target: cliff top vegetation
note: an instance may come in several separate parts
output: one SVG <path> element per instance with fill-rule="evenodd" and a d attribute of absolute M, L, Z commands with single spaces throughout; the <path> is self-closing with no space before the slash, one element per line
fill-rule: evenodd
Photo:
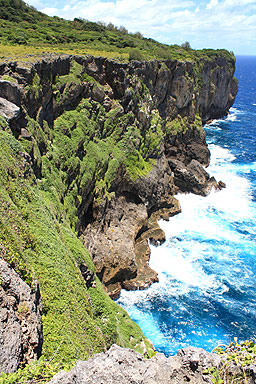
<path fill-rule="evenodd" d="M 186 60 L 193 61 L 203 57 L 222 56 L 229 60 L 230 56 L 228 52 L 224 50 L 213 50 L 209 49 L 197 50 L 191 49 L 189 44 L 184 43 L 183 46 L 162 44 L 152 39 L 143 37 L 140 32 L 133 33 L 129 33 L 124 26 L 116 27 L 112 23 L 106 24 L 102 22 L 93 22 L 80 18 L 76 18 L 72 21 L 63 19 L 55 16 L 53 17 L 48 16 L 38 11 L 21 0 L 0 0 L 0 59 L 30 59 L 29 54 L 37 54 L 41 55 L 46 52 L 55 53 L 63 53 L 84 55 L 89 54 L 96 56 L 102 56 L 122 61 L 133 60 L 169 59 Z"/>

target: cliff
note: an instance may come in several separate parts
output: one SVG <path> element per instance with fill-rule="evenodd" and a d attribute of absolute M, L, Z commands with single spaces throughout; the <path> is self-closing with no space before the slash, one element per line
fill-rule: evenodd
<path fill-rule="evenodd" d="M 212 187 L 219 188 L 217 182 L 207 174 L 203 167 L 209 164 L 210 154 L 206 144 L 202 122 L 225 115 L 233 103 L 237 90 L 237 83 L 233 77 L 235 61 L 231 54 L 221 51 L 194 61 L 180 62 L 176 60 L 122 63 L 99 57 L 63 56 L 46 55 L 42 58 L 30 58 L 25 62 L 3 62 L 0 66 L 0 120 L 1 246 L 1 254 L 31 287 L 35 278 L 39 281 L 43 305 L 43 357 L 58 356 L 61 361 L 69 362 L 79 358 L 87 358 L 93 354 L 107 349 L 114 343 L 152 355 L 152 347 L 126 313 L 110 299 L 101 285 L 100 280 L 112 297 L 117 296 L 123 286 L 128 289 L 145 288 L 157 279 L 157 274 L 148 267 L 149 251 L 147 238 L 156 243 L 164 242 L 164 235 L 156 223 L 159 217 L 167 218 L 181 210 L 173 195 L 178 191 L 207 194 Z"/>

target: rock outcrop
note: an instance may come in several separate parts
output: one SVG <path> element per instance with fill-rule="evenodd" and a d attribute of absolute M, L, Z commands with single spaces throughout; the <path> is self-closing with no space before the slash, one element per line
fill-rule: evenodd
<path fill-rule="evenodd" d="M 17 119 L 20 113 L 20 108 L 16 105 L 9 101 L 1 97 L 0 98 L 0 115 L 4 117 L 8 123 L 12 122 L 13 120 Z"/>
<path fill-rule="evenodd" d="M 54 121 L 66 111 L 76 108 L 82 100 L 87 100 L 89 117 L 96 120 L 97 136 L 101 141 L 113 136 L 113 141 L 118 140 L 131 129 L 132 164 L 147 163 L 148 170 L 134 175 L 128 172 L 124 164 L 127 159 L 120 163 L 107 185 L 100 183 L 105 187 L 96 187 L 97 182 L 96 178 L 103 180 L 108 168 L 108 163 L 114 155 L 110 154 L 110 160 L 104 161 L 101 169 L 94 169 L 86 185 L 81 186 L 79 165 L 68 171 L 66 196 L 74 186 L 74 180 L 79 179 L 76 183 L 77 193 L 81 198 L 75 202 L 78 215 L 76 228 L 90 252 L 96 267 L 97 274 L 105 285 L 112 297 L 116 297 L 122 286 L 130 289 L 147 287 L 157 279 L 156 273 L 148 267 L 149 251 L 145 234 L 150 234 L 151 238 L 157 237 L 160 230 L 156 223 L 152 226 L 152 214 L 166 208 L 165 218 L 181 211 L 172 196 L 179 191 L 196 193 L 206 195 L 212 187 L 219 188 L 217 182 L 202 168 L 210 163 L 210 153 L 206 144 L 202 121 L 225 115 L 234 101 L 237 90 L 237 84 L 233 77 L 235 67 L 233 56 L 206 57 L 194 62 L 181 62 L 174 60 L 122 63 L 100 57 L 63 56 L 47 56 L 42 60 L 24 67 L 17 63 L 4 63 L 0 68 L 0 75 L 9 75 L 17 82 L 0 81 L 0 96 L 17 106 L 21 111 L 19 118 L 12 123 L 12 129 L 17 137 L 31 142 L 31 156 L 36 176 L 41 179 L 42 166 L 39 160 L 40 155 L 47 155 L 47 149 L 52 138 L 47 132 L 54 125 Z M 86 156 L 85 144 L 81 140 L 74 155 L 76 164 Z M 29 132 L 27 123 L 31 119 L 35 120 L 43 132 L 39 134 L 35 128 Z M 63 133 L 71 138 L 76 123 Z M 115 138 L 115 131 L 121 131 L 119 139 Z M 48 134 L 48 143 L 43 139 Z M 119 150 L 126 151 L 122 145 Z M 59 160 L 56 167 L 61 167 Z"/>
<path fill-rule="evenodd" d="M 118 347 L 119 346 L 113 345 L 108 352 L 96 355 L 87 361 L 79 361 L 73 369 L 68 373 L 63 371 L 58 373 L 48 384 L 114 384 L 118 383 L 127 384 L 186 384 L 184 383 L 199 384 L 212 383 L 212 378 L 210 374 L 205 372 L 208 369 L 215 367 L 219 368 L 221 364 L 220 356 L 209 353 L 202 349 L 189 347 L 179 351 L 177 355 L 168 358 L 161 354 L 156 354 L 152 359 L 145 359 L 139 354 L 131 350 Z"/>
<path fill-rule="evenodd" d="M 32 289 L 27 285 L 11 267 L 8 263 L 0 258 L 0 372 L 13 372 L 18 368 L 21 363 L 27 363 L 40 357 L 43 338 L 41 313 L 42 315 L 42 305 L 38 283 L 34 281 L 34 288 Z"/>

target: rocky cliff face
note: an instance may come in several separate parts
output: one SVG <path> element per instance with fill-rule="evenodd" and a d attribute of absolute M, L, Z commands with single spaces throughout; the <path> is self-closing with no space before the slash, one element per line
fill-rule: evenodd
<path fill-rule="evenodd" d="M 41 314 L 42 316 L 42 304 L 40 294 L 39 286 L 36 281 L 32 290 L 5 261 L 0 258 L 0 350 L 0 372 L 13 372 L 18 368 L 21 363 L 25 364 L 40 357 L 42 349 L 43 335 Z"/>
<path fill-rule="evenodd" d="M 237 84 L 233 77 L 234 61 L 231 56 L 224 57 L 220 56 L 195 62 L 162 61 L 119 63 L 102 58 L 67 56 L 46 58 L 33 64 L 4 63 L 0 67 L 0 75 L 11 76 L 14 82 L 0 80 L 1 105 L 5 105 L 12 130 L 19 139 L 27 142 L 35 173 L 40 180 L 45 173 L 42 161 L 44 156 L 51 160 L 53 149 L 63 137 L 67 139 L 64 143 L 63 151 L 69 145 L 67 140 L 75 141 L 75 131 L 78 125 L 77 121 L 63 120 L 58 127 L 62 138 L 55 133 L 56 122 L 69 111 L 74 110 L 85 116 L 84 124 L 88 126 L 93 120 L 93 129 L 85 128 L 84 135 L 69 152 L 76 165 L 64 165 L 59 158 L 56 163 L 58 169 L 67 173 L 62 201 L 72 192 L 77 191 L 73 201 L 76 212 L 75 225 L 93 259 L 97 274 L 113 297 L 117 296 L 122 287 L 129 289 L 145 288 L 158 279 L 156 273 L 148 267 L 149 251 L 147 238 L 156 243 L 164 241 L 164 236 L 157 224 L 158 217 L 166 218 L 180 211 L 179 203 L 172 197 L 177 191 L 207 194 L 212 187 L 218 188 L 216 181 L 209 176 L 203 167 L 209 164 L 210 156 L 201 122 L 226 115 L 233 102 L 237 91 Z M 86 143 L 93 139 L 97 148 L 92 150 Z M 85 184 L 81 181 L 88 168 L 90 172 Z M 95 151 L 103 151 L 105 158 L 101 158 Z M 90 158 L 96 159 L 92 167 Z M 31 120 L 37 123 L 32 128 Z"/>

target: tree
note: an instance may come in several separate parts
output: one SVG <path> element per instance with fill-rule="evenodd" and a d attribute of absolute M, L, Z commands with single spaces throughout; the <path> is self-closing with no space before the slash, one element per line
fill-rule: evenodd
<path fill-rule="evenodd" d="M 143 39 L 143 35 L 139 32 L 136 32 L 132 35 L 135 37 L 141 39 Z"/>
<path fill-rule="evenodd" d="M 185 49 L 186 50 L 192 49 L 191 48 L 190 44 L 187 40 L 185 43 L 181 44 L 181 47 Z"/>
<path fill-rule="evenodd" d="M 122 34 L 128 34 L 128 31 L 125 27 L 121 26 L 120 25 L 119 30 Z"/>

